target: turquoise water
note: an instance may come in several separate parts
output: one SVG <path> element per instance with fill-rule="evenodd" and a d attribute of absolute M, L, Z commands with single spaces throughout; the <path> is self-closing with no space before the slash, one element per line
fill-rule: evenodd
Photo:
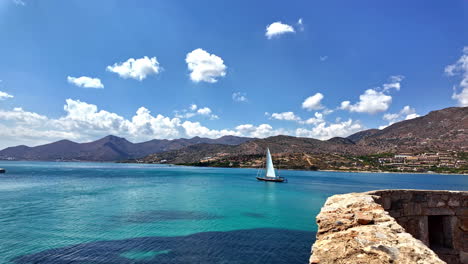
<path fill-rule="evenodd" d="M 468 190 L 468 176 L 458 175 L 412 174 L 382 174 L 288 171 L 281 172 L 290 182 L 283 184 L 259 182 L 255 179 L 256 169 L 197 168 L 172 166 L 100 163 L 18 162 L 0 162 L 0 167 L 7 168 L 7 173 L 0 176 L 0 263 L 45 263 L 49 264 L 80 263 L 253 263 L 306 263 L 316 231 L 315 218 L 326 198 L 332 194 L 392 188 Z"/>

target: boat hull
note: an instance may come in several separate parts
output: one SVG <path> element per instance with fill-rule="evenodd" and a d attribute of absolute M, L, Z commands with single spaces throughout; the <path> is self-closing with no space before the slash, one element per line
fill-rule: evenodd
<path fill-rule="evenodd" d="M 285 182 L 285 178 L 281 177 L 277 178 L 267 178 L 257 177 L 256 176 L 257 180 L 261 181 L 272 182 Z"/>

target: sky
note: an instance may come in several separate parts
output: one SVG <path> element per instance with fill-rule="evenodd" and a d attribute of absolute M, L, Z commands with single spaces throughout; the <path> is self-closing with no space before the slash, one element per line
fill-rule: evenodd
<path fill-rule="evenodd" d="M 454 106 L 468 106 L 468 1 L 396 0 L 389 1 L 361 0 L 286 1 L 212 0 L 185 1 L 171 0 L 149 1 L 119 0 L 0 0 L 0 148 L 22 144 L 34 146 L 62 139 L 87 142 L 112 134 L 136 142 L 158 139 L 188 138 L 196 136 L 214 138 L 226 135 L 232 135 L 262 138 L 281 134 L 322 139 L 338 136 L 344 137 L 364 129 L 385 127 L 396 122 L 424 115 L 431 111 Z"/>

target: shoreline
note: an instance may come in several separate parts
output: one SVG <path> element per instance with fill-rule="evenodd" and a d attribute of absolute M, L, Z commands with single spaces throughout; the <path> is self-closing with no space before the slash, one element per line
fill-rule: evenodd
<path fill-rule="evenodd" d="M 221 168 L 244 169 L 260 169 L 257 167 L 226 167 L 204 166 L 196 166 L 180 164 L 162 163 L 144 163 L 130 162 L 108 161 L 86 161 L 82 160 L 68 161 L 54 161 L 32 160 L 0 160 L 0 162 L 46 162 L 61 163 L 59 162 L 68 163 L 98 163 L 121 164 L 129 164 L 158 165 L 179 166 L 183 167 L 204 168 Z M 354 173 L 372 173 L 377 174 L 381 173 L 392 174 L 423 174 L 430 175 L 434 174 L 441 175 L 459 175 L 468 176 L 468 173 L 452 173 L 446 172 L 448 173 L 432 172 L 403 172 L 381 171 L 364 171 L 342 170 L 337 170 L 329 169 L 319 170 L 291 169 L 282 169 L 280 170 L 299 171 L 304 171 L 311 172 L 315 171 L 320 172 L 331 172 Z"/>

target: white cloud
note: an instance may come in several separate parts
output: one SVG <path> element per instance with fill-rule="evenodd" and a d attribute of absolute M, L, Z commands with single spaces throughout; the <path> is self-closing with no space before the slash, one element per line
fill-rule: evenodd
<path fill-rule="evenodd" d="M 206 116 L 210 118 L 212 120 L 219 119 L 219 116 L 216 115 L 212 113 L 212 110 L 208 107 L 199 107 L 195 104 L 191 104 L 188 109 L 184 109 L 180 111 L 176 111 L 175 117 L 183 119 L 186 119 L 191 118 L 198 115 L 201 116 Z"/>
<path fill-rule="evenodd" d="M 191 80 L 195 82 L 200 82 L 202 81 L 210 83 L 216 83 L 219 77 L 224 77 L 226 74 L 226 66 L 222 58 L 214 54 L 211 54 L 200 48 L 194 50 L 187 54 L 186 58 L 186 62 L 189 70 L 191 71 L 190 76 Z"/>
<path fill-rule="evenodd" d="M 416 113 L 415 109 L 407 105 L 402 108 L 398 113 L 387 113 L 383 115 L 383 119 L 389 122 L 387 125 L 380 126 L 379 129 L 382 129 L 402 120 L 407 120 L 416 118 L 420 116 Z"/>
<path fill-rule="evenodd" d="M 316 110 L 324 108 L 321 104 L 321 100 L 324 98 L 323 94 L 319 93 L 316 93 L 316 94 L 305 99 L 305 100 L 302 104 L 302 108 L 306 109 L 310 111 L 312 110 Z"/>
<path fill-rule="evenodd" d="M 32 112 L 25 111 L 21 108 L 17 107 L 10 111 L 0 110 L 0 120 L 12 121 L 23 124 L 40 124 L 48 120 L 49 119 L 45 116 Z"/>
<path fill-rule="evenodd" d="M 273 113 L 271 116 L 271 118 L 278 120 L 295 121 L 300 121 L 301 119 L 301 118 L 297 116 L 292 112 L 283 112 L 281 113 Z"/>
<path fill-rule="evenodd" d="M 383 91 L 387 91 L 391 89 L 395 89 L 395 90 L 399 91 L 401 87 L 401 83 L 404 78 L 404 76 L 400 75 L 390 76 L 390 82 L 388 83 L 383 84 Z"/>
<path fill-rule="evenodd" d="M 302 121 L 299 123 L 311 125 L 319 124 L 325 122 L 324 117 L 323 119 L 324 115 L 323 113 L 315 112 L 314 117 L 308 119 L 304 121 Z"/>
<path fill-rule="evenodd" d="M 273 129 L 272 125 L 266 124 L 262 124 L 258 126 L 257 126 L 250 124 L 242 124 L 244 125 L 240 125 L 235 128 L 238 135 L 242 135 L 250 137 L 263 138 L 277 135 L 281 135 L 283 134 L 285 135 L 290 133 L 283 129 Z"/>
<path fill-rule="evenodd" d="M 266 31 L 265 36 L 269 39 L 273 38 L 273 37 L 281 35 L 287 33 L 295 33 L 295 31 L 293 27 L 287 24 L 283 24 L 283 23 L 279 21 L 271 24 L 266 27 Z"/>
<path fill-rule="evenodd" d="M 390 76 L 389 82 L 383 84 L 382 87 L 379 87 L 371 89 L 367 89 L 359 98 L 360 99 L 357 103 L 353 104 L 349 101 L 343 101 L 338 109 L 347 110 L 353 112 L 366 113 L 373 114 L 386 111 L 390 106 L 392 102 L 392 96 L 387 94 L 393 89 L 399 91 L 401 87 L 401 83 L 405 76 L 400 75 Z"/>
<path fill-rule="evenodd" d="M 367 89 L 364 94 L 360 95 L 360 101 L 355 104 L 351 104 L 350 101 L 343 101 L 340 108 L 344 110 L 348 110 L 352 112 L 366 113 L 373 114 L 380 112 L 386 111 L 389 107 L 392 101 L 392 97 L 382 92 L 372 89 Z"/>
<path fill-rule="evenodd" d="M 328 124 L 324 122 L 320 123 L 311 129 L 299 128 L 295 130 L 295 135 L 299 137 L 310 137 L 319 139 L 324 140 L 334 137 L 345 137 L 362 130 L 366 128 L 361 125 L 359 121 L 353 121 L 351 118 L 346 121 L 340 122 L 327 125 Z"/>
<path fill-rule="evenodd" d="M 297 24 L 298 27 L 300 31 L 304 31 L 304 26 L 303 19 L 301 18 L 299 18 Z"/>
<path fill-rule="evenodd" d="M 468 106 L 468 46 L 464 47 L 462 56 L 453 64 L 449 65 L 445 67 L 445 73 L 449 76 L 456 76 L 461 75 L 462 79 L 459 84 L 458 87 L 454 87 L 454 92 L 451 99 L 457 100 L 460 106 Z M 457 93 L 457 88 L 461 88 L 461 91 Z"/>
<path fill-rule="evenodd" d="M 408 114 L 405 118 L 405 120 L 408 120 L 416 118 L 420 116 L 420 115 L 416 113 L 411 113 L 413 114 Z"/>
<path fill-rule="evenodd" d="M 0 91 L 0 100 L 4 100 L 9 98 L 13 98 L 14 96 L 2 91 Z"/>
<path fill-rule="evenodd" d="M 68 76 L 67 79 L 68 82 L 75 85 L 79 87 L 90 88 L 104 88 L 104 86 L 99 78 L 93 78 L 84 76 L 76 78 L 77 77 L 74 77 Z"/>
<path fill-rule="evenodd" d="M 248 101 L 247 97 L 245 93 L 238 92 L 234 92 L 232 95 L 232 99 L 237 102 L 248 102 Z"/>
<path fill-rule="evenodd" d="M 96 105 L 77 100 L 67 99 L 64 108 L 64 114 L 56 119 L 18 108 L 10 110 L 0 110 L 0 147 L 4 147 L 21 144 L 35 145 L 63 139 L 68 139 L 80 142 L 90 141 L 111 134 L 122 136 L 133 142 L 139 142 L 154 139 L 169 139 L 198 136 L 214 138 L 226 135 L 230 135 L 262 138 L 277 135 L 293 135 L 313 137 L 322 139 L 335 136 L 344 136 L 362 128 L 358 122 L 349 121 L 327 124 L 323 119 L 324 113 L 315 112 L 315 118 L 319 121 L 298 121 L 299 124 L 314 125 L 309 129 L 288 130 L 283 128 L 274 128 L 269 124 L 262 124 L 258 125 L 248 124 L 239 125 L 231 129 L 212 129 L 205 126 L 201 123 L 187 120 L 183 121 L 178 117 L 170 117 L 159 114 L 153 114 L 148 108 L 140 107 L 132 117 L 127 119 L 119 114 L 100 109 Z M 209 108 L 190 107 L 198 114 L 198 110 L 202 109 L 201 114 L 212 116 L 212 112 Z M 286 113 L 283 118 L 290 119 Z"/>
<path fill-rule="evenodd" d="M 150 58 L 146 56 L 142 58 L 137 59 L 131 58 L 124 62 L 120 63 L 116 63 L 113 65 L 106 68 L 108 71 L 116 73 L 121 77 L 125 79 L 129 78 L 141 81 L 145 79 L 147 76 L 160 74 L 161 69 L 160 64 L 155 57 Z"/>
<path fill-rule="evenodd" d="M 212 112 L 210 108 L 206 107 L 202 108 L 201 108 L 197 110 L 197 113 L 203 115 L 208 115 L 212 113 L 210 112 Z"/>

